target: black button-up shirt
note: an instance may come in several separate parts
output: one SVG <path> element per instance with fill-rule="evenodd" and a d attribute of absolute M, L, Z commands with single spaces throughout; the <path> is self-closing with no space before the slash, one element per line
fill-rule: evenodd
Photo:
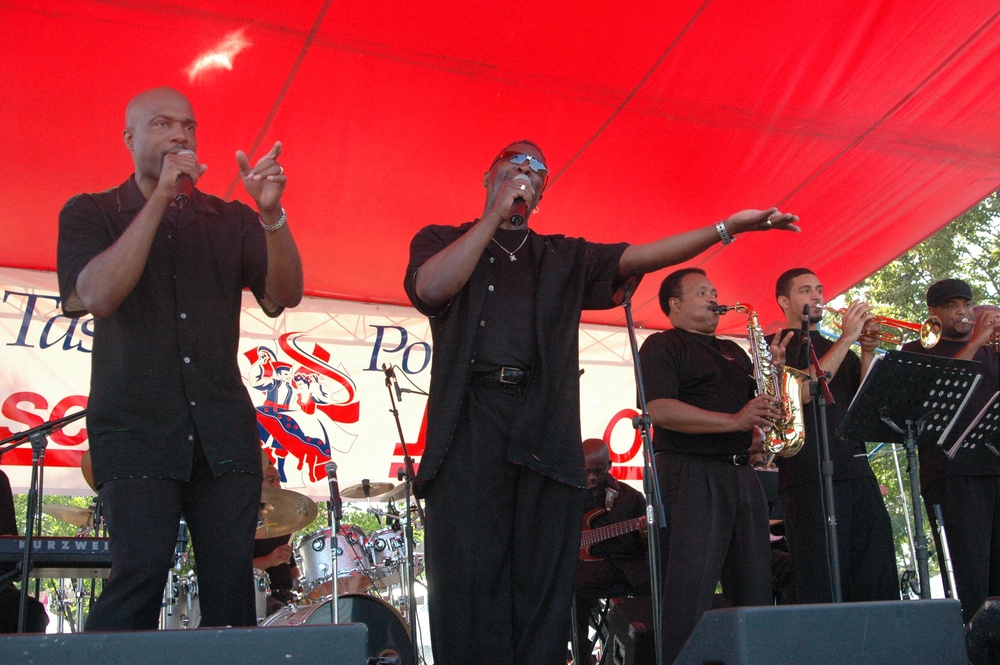
<path fill-rule="evenodd" d="M 160 224 L 140 280 L 112 316 L 94 321 L 92 368 L 87 423 L 96 484 L 122 477 L 190 479 L 195 441 L 199 440 L 215 476 L 233 470 L 261 475 L 259 439 L 254 409 L 239 372 L 237 360 L 243 288 L 250 288 L 259 301 L 263 298 L 267 265 L 266 241 L 256 212 L 241 202 L 228 202 L 195 190 L 186 209 L 169 208 Z M 132 177 L 119 187 L 95 194 L 82 194 L 71 199 L 59 214 L 58 275 L 64 313 L 74 318 L 87 313 L 74 295 L 77 278 L 88 262 L 116 242 L 147 202 Z"/>
<path fill-rule="evenodd" d="M 536 260 L 535 303 L 535 358 L 517 419 L 511 424 L 507 460 L 577 487 L 585 487 L 579 403 L 579 325 L 582 309 L 607 309 L 621 303 L 619 287 L 614 281 L 618 263 L 628 244 L 598 244 L 558 235 L 540 235 L 532 231 L 528 240 Z M 421 302 L 416 293 L 414 280 L 421 265 L 471 228 L 475 221 L 459 226 L 427 226 L 418 232 L 412 242 L 404 287 L 414 307 L 429 317 L 434 346 L 427 419 L 426 446 L 420 463 L 419 480 L 432 480 L 452 440 L 476 362 L 478 333 L 485 325 L 524 325 L 520 322 L 502 321 L 486 322 L 484 316 L 490 296 L 495 291 L 496 262 L 509 260 L 505 255 L 498 259 L 490 250 L 484 251 L 470 279 L 446 306 L 435 309 Z"/>

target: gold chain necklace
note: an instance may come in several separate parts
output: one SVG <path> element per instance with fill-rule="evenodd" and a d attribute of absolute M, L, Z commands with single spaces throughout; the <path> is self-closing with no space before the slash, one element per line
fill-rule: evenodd
<path fill-rule="evenodd" d="M 508 250 L 502 245 L 494 238 L 491 238 L 492 242 L 496 244 L 501 249 L 509 256 L 510 261 L 516 261 L 515 253 L 521 249 L 524 245 L 530 232 L 529 230 L 525 235 L 518 247 L 512 251 Z"/>

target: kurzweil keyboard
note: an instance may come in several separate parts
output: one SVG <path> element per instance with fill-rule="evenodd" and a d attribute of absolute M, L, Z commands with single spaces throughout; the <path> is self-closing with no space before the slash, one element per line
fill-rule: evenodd
<path fill-rule="evenodd" d="M 63 578 L 77 578 L 106 577 L 110 574 L 111 560 L 108 538 L 38 537 L 33 537 L 32 542 L 32 577 Z M 24 550 L 24 541 L 22 537 L 8 536 L 0 536 L 0 570 L 9 570 L 22 561 Z"/>

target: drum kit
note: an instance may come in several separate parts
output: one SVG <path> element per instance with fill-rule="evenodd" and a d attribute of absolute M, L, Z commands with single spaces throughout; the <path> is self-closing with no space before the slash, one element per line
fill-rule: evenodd
<path fill-rule="evenodd" d="M 416 514 L 401 515 L 394 503 L 408 499 L 406 485 L 369 481 L 342 489 L 343 500 L 368 502 L 367 513 L 378 518 L 380 528 L 368 535 L 362 527 L 343 523 L 334 539 L 331 526 L 297 536 L 292 550 L 301 578 L 293 600 L 275 611 L 273 600 L 269 614 L 270 580 L 266 571 L 255 568 L 253 581 L 258 625 L 262 627 L 307 625 L 331 623 L 334 586 L 337 590 L 337 613 L 339 622 L 360 622 L 369 626 L 370 656 L 405 665 L 413 665 L 412 627 L 415 623 L 408 600 L 409 576 L 418 577 L 423 573 L 423 554 L 414 547 L 412 571 L 408 563 L 408 549 L 405 525 L 417 523 Z M 201 619 L 198 580 L 188 555 L 188 528 L 183 518 L 179 525 L 177 544 L 164 590 L 160 626 L 165 630 L 197 628 Z M 291 490 L 263 487 L 255 539 L 266 539 L 292 535 L 313 523 L 319 511 L 316 502 Z M 96 535 L 103 525 L 95 506 L 88 508 L 59 504 L 42 504 L 42 512 L 79 528 L 78 535 Z M 93 487 L 88 452 L 81 466 L 86 480 Z M 371 507 L 372 502 L 388 504 L 383 508 Z M 336 586 L 332 581 L 336 569 Z"/>
<path fill-rule="evenodd" d="M 331 527 L 301 535 L 295 540 L 294 555 L 300 574 L 301 591 L 295 593 L 295 599 L 269 615 L 270 580 L 266 570 L 254 569 L 254 580 L 257 622 L 260 627 L 322 624 L 331 622 L 333 556 L 337 557 L 338 621 L 364 623 L 369 626 L 370 652 L 373 657 L 397 656 L 400 665 L 412 665 L 412 643 L 410 623 L 404 618 L 408 611 L 405 601 L 406 561 L 406 540 L 399 522 L 407 520 L 389 504 L 387 511 L 371 508 L 367 511 L 396 524 L 376 531 L 370 536 L 360 527 L 348 524 L 341 525 L 332 548 Z M 161 615 L 161 630 L 198 628 L 201 617 L 197 575 L 189 564 L 187 524 L 181 519 L 173 562 L 165 587 Z M 313 522 L 318 512 L 316 502 L 292 490 L 263 488 L 256 539 L 290 536 Z M 56 504 L 43 504 L 43 512 L 85 530 L 94 528 L 94 510 Z M 395 501 L 406 495 L 390 483 L 370 483 L 365 486 L 376 502 Z M 363 498 L 361 484 L 344 489 L 341 495 L 348 500 Z M 414 575 L 419 576 L 423 570 L 422 553 L 415 553 Z"/>

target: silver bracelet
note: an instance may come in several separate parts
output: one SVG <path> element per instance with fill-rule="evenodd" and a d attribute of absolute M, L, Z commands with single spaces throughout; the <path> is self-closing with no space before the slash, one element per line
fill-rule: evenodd
<path fill-rule="evenodd" d="M 733 242 L 736 239 L 730 235 L 726 229 L 724 220 L 720 220 L 714 224 L 723 245 L 727 245 Z"/>
<path fill-rule="evenodd" d="M 273 224 L 269 225 L 263 221 L 262 217 L 259 216 L 260 223 L 264 231 L 269 233 L 277 231 L 285 225 L 287 221 L 287 216 L 285 211 L 282 207 L 281 217 Z"/>

